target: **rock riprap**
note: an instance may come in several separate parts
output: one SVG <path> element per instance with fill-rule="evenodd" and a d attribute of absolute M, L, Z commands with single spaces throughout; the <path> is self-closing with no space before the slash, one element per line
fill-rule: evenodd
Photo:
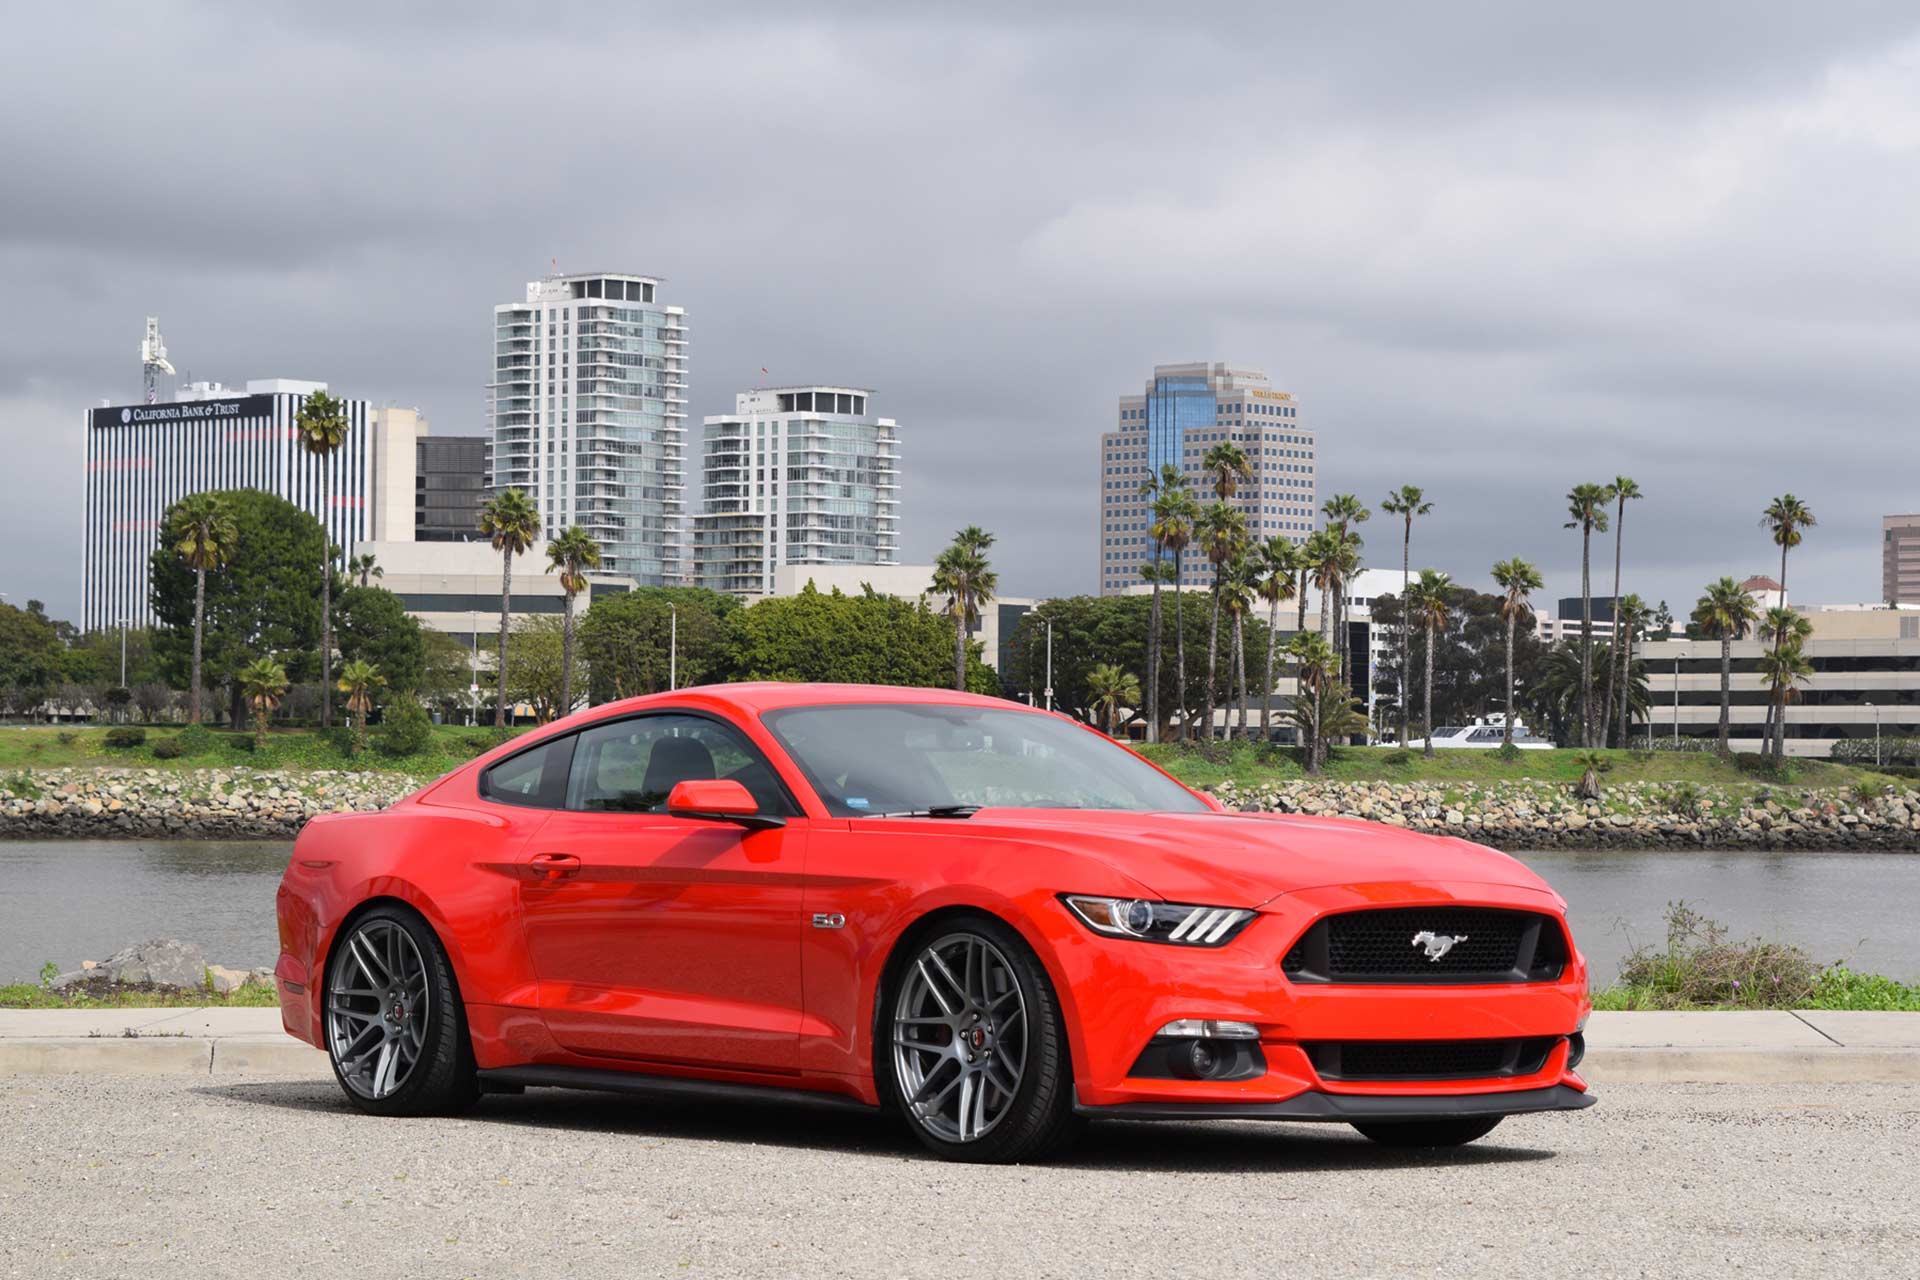
<path fill-rule="evenodd" d="M 1483 785 L 1297 780 L 1256 786 L 1222 783 L 1208 789 L 1222 803 L 1239 810 L 1360 818 L 1425 832 L 1458 836 L 1505 849 L 1715 847 L 1920 849 L 1920 790 L 1890 790 L 1874 796 L 1845 789 L 1704 786 L 1646 782 L 1609 785 L 1601 801 L 1580 801 L 1565 784 L 1520 780 Z"/>
<path fill-rule="evenodd" d="M 322 770 L 307 772 L 234 768 L 181 771 L 154 769 L 74 769 L 39 770 L 0 774 L 0 838 L 77 837 L 268 838 L 291 835 L 318 813 L 381 810 L 423 785 L 425 780 L 403 774 Z"/>

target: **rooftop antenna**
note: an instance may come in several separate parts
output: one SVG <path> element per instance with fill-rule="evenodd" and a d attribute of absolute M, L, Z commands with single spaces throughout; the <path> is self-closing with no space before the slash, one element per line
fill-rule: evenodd
<path fill-rule="evenodd" d="M 146 320 L 145 332 L 140 351 L 144 377 L 145 403 L 152 405 L 157 397 L 157 376 L 160 371 L 172 376 L 177 372 L 167 357 L 167 351 L 162 338 L 157 317 L 148 316 Z"/>

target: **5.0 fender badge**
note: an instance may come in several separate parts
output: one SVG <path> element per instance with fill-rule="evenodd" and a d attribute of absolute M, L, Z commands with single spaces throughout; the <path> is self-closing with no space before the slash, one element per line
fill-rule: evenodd
<path fill-rule="evenodd" d="M 839 913 L 815 913 L 812 917 L 812 923 L 814 927 L 824 929 L 841 929 L 846 923 L 846 917 Z"/>

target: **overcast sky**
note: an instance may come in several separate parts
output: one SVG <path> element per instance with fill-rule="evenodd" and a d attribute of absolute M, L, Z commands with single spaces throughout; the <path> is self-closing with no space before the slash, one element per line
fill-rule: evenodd
<path fill-rule="evenodd" d="M 1683 611 L 1707 579 L 1777 566 L 1757 516 L 1769 497 L 1791 489 L 1821 520 L 1789 569 L 1798 602 L 1862 601 L 1879 595 L 1879 515 L 1920 508 L 1920 11 L 1905 3 L 1409 3 L 1394 5 L 967 5 L 920 17 L 913 6 L 531 5 L 38 5 L 11 11 L 0 63 L 10 102 L 0 121 L 0 441 L 0 592 L 78 613 L 84 409 L 137 398 L 142 317 L 159 315 L 175 363 L 194 378 L 309 377 L 375 401 L 419 406 L 441 432 L 482 431 L 492 310 L 548 268 L 655 272 L 690 314 L 692 414 L 719 413 L 759 378 L 863 384 L 903 426 L 905 558 L 924 561 L 962 523 L 996 531 L 1003 595 L 1094 591 L 1098 436 L 1157 363 L 1213 359 L 1266 369 L 1320 435 L 1321 495 L 1423 484 L 1437 505 L 1416 531 L 1416 556 L 1484 588 L 1493 559 L 1521 554 L 1544 567 L 1550 596 L 1578 591 L 1578 534 L 1561 529 L 1569 486 L 1629 473 L 1646 491 L 1627 524 L 1628 588 Z M 1397 537 L 1375 518 L 1369 561 L 1397 566 Z"/>

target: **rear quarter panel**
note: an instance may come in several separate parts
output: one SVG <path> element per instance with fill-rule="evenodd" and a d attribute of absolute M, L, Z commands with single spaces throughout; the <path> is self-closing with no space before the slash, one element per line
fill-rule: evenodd
<path fill-rule="evenodd" d="M 404 803 L 384 812 L 324 815 L 309 822 L 298 837 L 277 898 L 281 953 L 276 972 L 281 988 L 283 1023 L 290 1033 L 313 1044 L 320 1041 L 320 1002 L 326 963 L 342 924 L 362 905 L 378 898 L 406 903 L 421 914 L 446 946 L 465 1004 L 532 1004 L 531 975 L 517 912 L 521 850 L 547 817 L 542 811 Z"/>

